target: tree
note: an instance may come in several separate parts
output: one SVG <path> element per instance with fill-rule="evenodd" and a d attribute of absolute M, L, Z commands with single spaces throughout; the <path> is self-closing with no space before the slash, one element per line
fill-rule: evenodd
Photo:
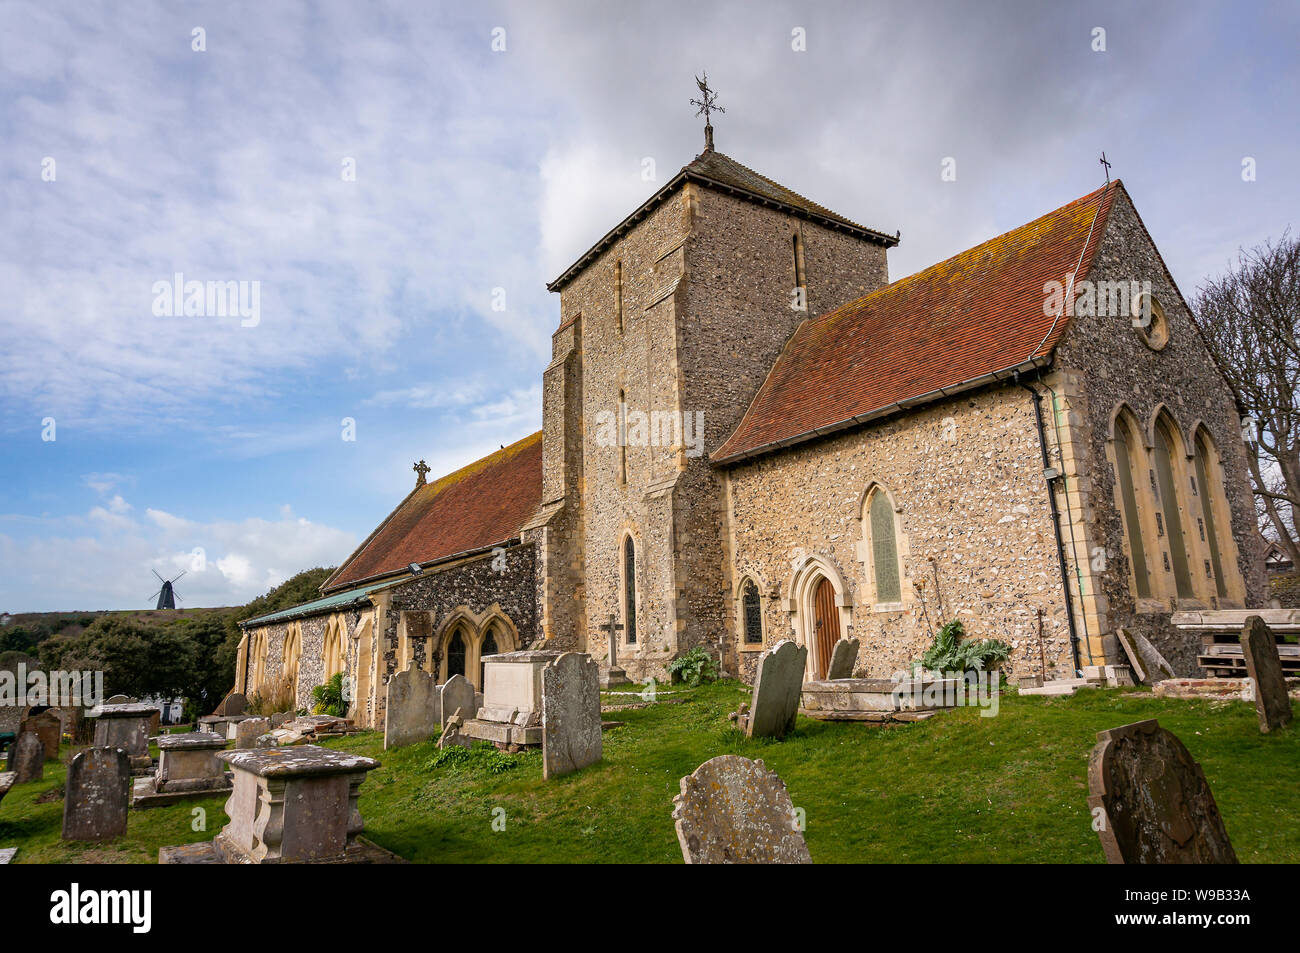
<path fill-rule="evenodd" d="M 47 669 L 73 670 L 103 670 L 106 695 L 123 694 L 135 697 L 154 696 L 171 697 L 184 694 L 191 684 L 197 653 L 195 643 L 185 632 L 175 627 L 148 626 L 121 615 L 104 615 L 79 634 L 54 636 L 40 645 L 41 660 Z"/>
<path fill-rule="evenodd" d="M 1297 517 L 1300 513 L 1300 240 L 1291 237 L 1289 229 L 1275 245 L 1272 241 L 1240 253 L 1236 267 L 1199 287 L 1193 315 L 1208 345 L 1225 374 L 1240 405 L 1250 414 L 1242 435 L 1250 451 L 1248 456 L 1261 531 L 1284 549 L 1296 565 L 1300 565 L 1300 537 L 1297 533 Z"/>

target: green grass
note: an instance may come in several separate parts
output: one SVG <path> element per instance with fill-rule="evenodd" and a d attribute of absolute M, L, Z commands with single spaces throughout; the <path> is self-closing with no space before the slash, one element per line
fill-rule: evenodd
<path fill-rule="evenodd" d="M 816 862 L 1101 862 L 1103 858 L 1086 803 L 1086 760 L 1099 730 L 1153 717 L 1178 735 L 1201 764 L 1211 785 L 1239 857 L 1244 862 L 1300 863 L 1300 827 L 1293 819 L 1300 792 L 1300 728 L 1261 736 L 1252 705 L 1163 699 L 1130 690 L 1086 690 L 1071 698 L 1004 697 L 998 717 L 980 718 L 975 708 L 946 713 L 922 723 L 885 727 L 799 720 L 795 733 L 783 741 L 746 740 L 725 718 L 747 694 L 733 681 L 672 695 L 686 701 L 608 715 L 627 723 L 604 734 L 604 761 L 573 775 L 546 783 L 537 752 L 508 756 L 481 748 L 433 766 L 438 751 L 431 742 L 385 753 L 380 734 L 366 733 L 329 742 L 329 746 L 372 756 L 383 762 L 363 786 L 360 807 L 369 839 L 415 862 L 681 862 L 670 811 L 681 778 L 710 757 L 730 753 L 762 759 L 785 780 L 795 805 L 806 810 L 808 846 Z M 59 802 L 35 805 L 35 796 L 61 782 L 62 768 L 50 764 L 46 781 L 11 791 L 0 807 L 0 846 L 19 846 L 17 861 L 153 861 L 158 846 L 208 839 L 224 821 L 220 798 L 132 813 L 127 836 L 107 848 L 59 842 Z M 191 806 L 207 808 L 208 832 L 190 831 Z M 499 808 L 504 811 L 505 830 L 492 829 Z"/>

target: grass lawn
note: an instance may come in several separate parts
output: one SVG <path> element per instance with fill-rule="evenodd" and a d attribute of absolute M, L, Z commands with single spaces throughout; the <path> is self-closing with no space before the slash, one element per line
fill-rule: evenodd
<path fill-rule="evenodd" d="M 459 763 L 430 764 L 438 753 L 431 742 L 384 753 L 381 734 L 367 733 L 329 742 L 329 746 L 373 756 L 384 763 L 367 777 L 360 804 L 368 838 L 410 860 L 424 862 L 681 862 L 670 811 L 680 778 L 714 755 L 732 753 L 762 759 L 785 780 L 796 806 L 806 810 L 808 845 L 815 862 L 1104 862 L 1086 803 L 1086 765 L 1097 731 L 1152 717 L 1176 733 L 1203 767 L 1242 862 L 1300 863 L 1300 826 L 1294 819 L 1300 795 L 1300 728 L 1261 736 L 1253 707 L 1242 703 L 1162 699 L 1129 689 L 1086 690 L 1071 698 L 1004 696 L 998 717 L 980 719 L 977 708 L 957 710 L 920 723 L 887 727 L 799 720 L 795 733 L 782 742 L 746 740 L 725 718 L 749 692 L 733 681 L 672 695 L 686 701 L 608 715 L 627 723 L 604 734 L 604 762 L 557 781 L 543 782 L 539 753 L 508 755 L 478 748 Z M 35 803 L 38 796 L 62 783 L 63 767 L 49 764 L 45 781 L 13 790 L 0 805 L 0 847 L 19 846 L 18 862 L 152 862 L 159 846 L 209 839 L 224 822 L 221 797 L 131 814 L 128 834 L 110 846 L 64 845 L 59 839 L 61 802 Z M 191 831 L 191 809 L 199 805 L 207 810 L 207 832 Z"/>

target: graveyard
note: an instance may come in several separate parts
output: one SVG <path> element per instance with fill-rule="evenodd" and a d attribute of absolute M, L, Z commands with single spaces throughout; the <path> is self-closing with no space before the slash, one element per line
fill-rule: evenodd
<path fill-rule="evenodd" d="M 341 755 L 380 761 L 360 785 L 358 802 L 367 841 L 412 863 L 681 863 L 672 814 L 683 779 L 720 754 L 760 760 L 783 781 L 791 802 L 806 817 L 806 847 L 814 863 L 861 862 L 1104 863 L 1107 857 L 1090 823 L 1088 771 L 1097 733 L 1153 718 L 1177 737 L 1204 771 L 1236 854 L 1242 863 L 1300 863 L 1300 831 L 1292 821 L 1293 794 L 1300 786 L 1300 734 L 1293 727 L 1262 733 L 1255 705 L 1235 700 L 1167 698 L 1141 688 L 1091 688 L 1063 697 L 1004 694 L 997 717 L 981 717 L 978 707 L 957 708 L 915 723 L 889 724 L 815 720 L 800 714 L 784 739 L 749 737 L 728 716 L 750 697 L 750 687 L 728 680 L 697 688 L 665 687 L 654 704 L 640 707 L 635 685 L 601 698 L 619 724 L 603 731 L 602 760 L 562 776 L 544 779 L 542 751 L 503 752 L 483 742 L 438 749 L 433 738 L 385 750 L 383 732 L 366 731 L 318 742 Z M 105 843 L 62 840 L 62 788 L 71 751 L 65 744 L 58 760 L 45 762 L 42 778 L 13 786 L 0 803 L 0 846 L 18 848 L 13 863 L 157 863 L 160 848 L 211 841 L 226 823 L 225 792 L 130 812 L 125 833 Z M 205 830 L 193 830 L 196 807 L 206 815 Z"/>

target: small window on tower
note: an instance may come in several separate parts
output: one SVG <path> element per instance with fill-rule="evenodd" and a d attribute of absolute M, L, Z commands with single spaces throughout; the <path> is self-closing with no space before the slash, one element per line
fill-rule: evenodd
<path fill-rule="evenodd" d="M 807 311 L 807 293 L 802 242 L 800 235 L 796 232 L 792 237 L 792 244 L 795 286 L 792 292 L 791 309 L 799 311 Z"/>
<path fill-rule="evenodd" d="M 623 272 L 621 260 L 615 262 L 614 269 L 614 281 L 616 324 L 619 332 L 622 333 L 624 326 L 623 303 Z"/>

